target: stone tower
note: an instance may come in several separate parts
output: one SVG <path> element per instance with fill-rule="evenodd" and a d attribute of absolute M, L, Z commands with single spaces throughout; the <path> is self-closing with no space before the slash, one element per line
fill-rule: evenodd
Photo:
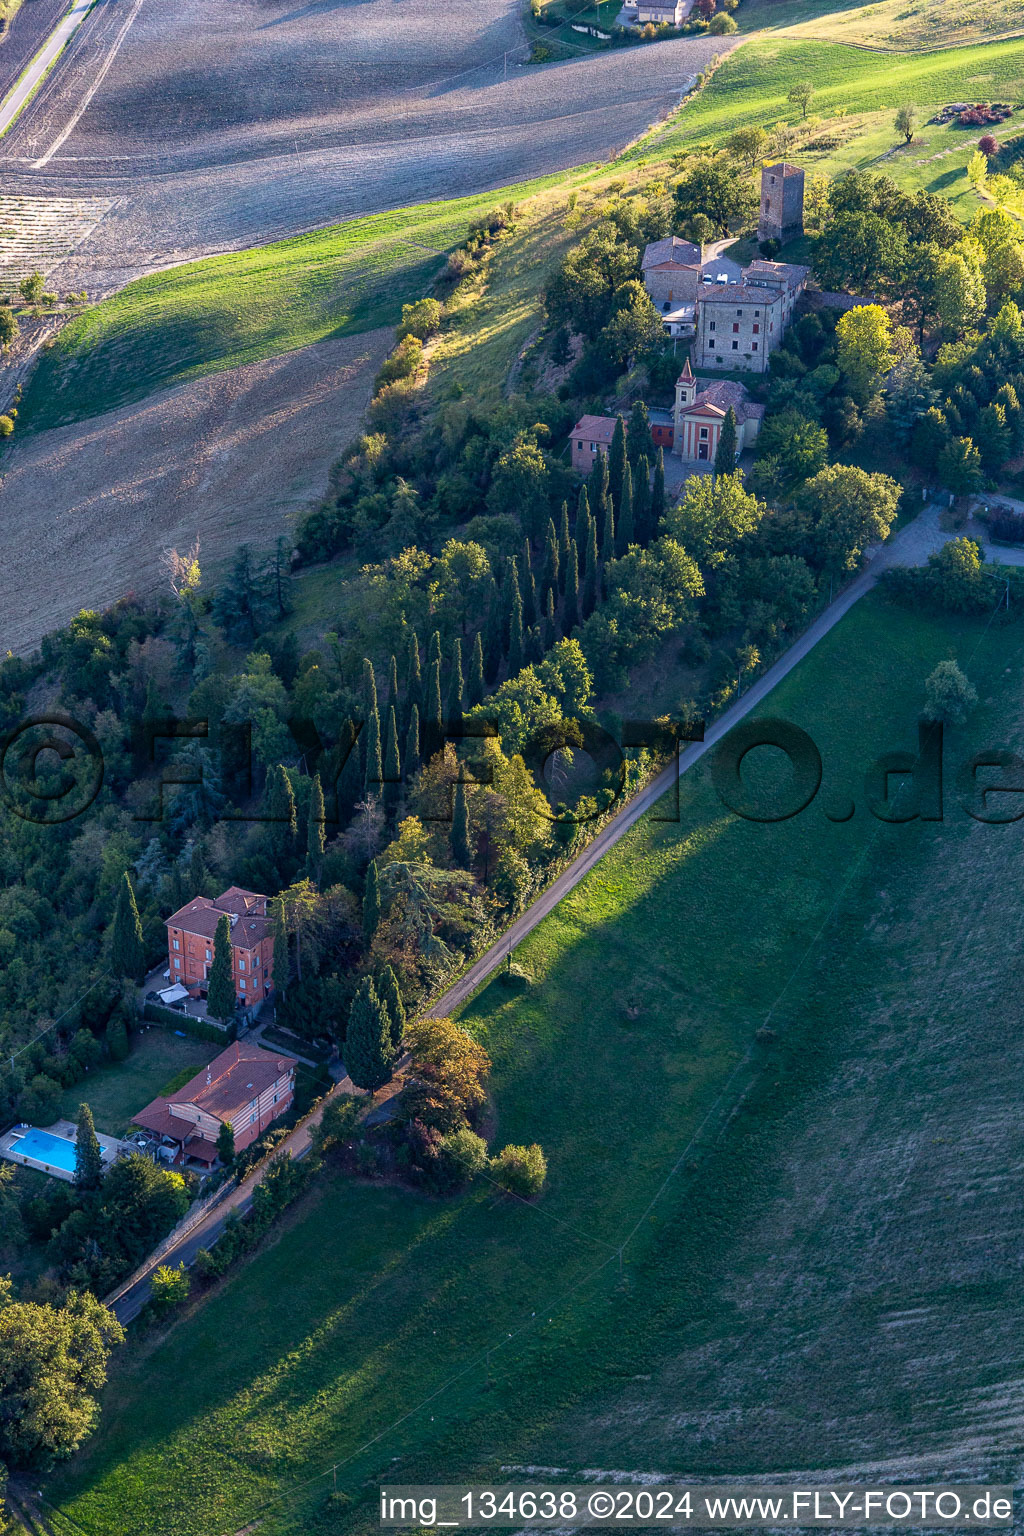
<path fill-rule="evenodd" d="M 803 234 L 804 172 L 799 167 L 783 162 L 762 168 L 760 210 L 758 233 L 758 240 L 776 239 L 782 241 Z"/>

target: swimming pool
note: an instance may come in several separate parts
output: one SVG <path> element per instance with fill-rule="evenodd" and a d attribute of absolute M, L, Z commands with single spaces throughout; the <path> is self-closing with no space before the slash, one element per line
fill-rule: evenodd
<path fill-rule="evenodd" d="M 32 1159 L 73 1174 L 76 1167 L 76 1150 L 74 1142 L 33 1127 L 11 1143 L 11 1153 Z"/>

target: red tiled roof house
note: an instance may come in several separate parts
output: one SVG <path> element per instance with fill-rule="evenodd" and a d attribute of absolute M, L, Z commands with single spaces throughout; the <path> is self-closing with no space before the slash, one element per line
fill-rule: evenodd
<path fill-rule="evenodd" d="M 268 1125 L 288 1109 L 293 1100 L 296 1059 L 243 1042 L 234 1042 L 173 1095 L 157 1098 L 133 1117 L 133 1123 L 170 1142 L 178 1143 L 174 1162 L 193 1160 L 208 1166 L 217 1160 L 217 1139 L 222 1123 L 231 1124 L 236 1151 L 242 1150 L 261 1135 Z"/>
<path fill-rule="evenodd" d="M 236 997 L 245 1009 L 257 1008 L 272 991 L 273 946 L 272 925 L 268 917 L 268 897 L 233 886 L 214 900 L 204 897 L 196 897 L 166 920 L 168 936 L 168 965 L 170 980 L 185 986 L 193 997 L 206 997 L 208 975 L 213 961 L 215 933 L 221 916 L 227 914 L 230 926 L 232 973 Z"/>
<path fill-rule="evenodd" d="M 616 417 L 583 415 L 573 428 L 570 439 L 572 468 L 583 474 L 588 474 L 598 454 L 608 454 L 617 421 Z"/>

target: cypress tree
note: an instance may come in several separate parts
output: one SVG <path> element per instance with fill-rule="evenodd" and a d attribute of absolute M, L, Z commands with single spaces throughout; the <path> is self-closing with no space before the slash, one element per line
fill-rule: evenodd
<path fill-rule="evenodd" d="M 469 674 L 467 686 L 467 698 L 470 706 L 478 705 L 482 700 L 486 689 L 484 658 L 481 631 L 478 631 L 475 637 L 470 662 Z"/>
<path fill-rule="evenodd" d="M 581 619 L 587 618 L 596 606 L 598 573 L 596 525 L 595 520 L 592 516 L 588 521 L 586 553 L 581 599 Z"/>
<path fill-rule="evenodd" d="M 116 977 L 141 981 L 145 967 L 145 950 L 141 923 L 134 893 L 126 871 L 119 886 L 111 933 L 110 948 L 110 968 Z"/>
<path fill-rule="evenodd" d="M 325 844 L 325 809 L 320 777 L 318 772 L 313 778 L 310 793 L 307 821 L 306 857 L 308 875 L 314 882 L 318 882 Z"/>
<path fill-rule="evenodd" d="M 411 708 L 409 725 L 406 740 L 405 764 L 407 776 L 411 781 L 420 766 L 419 713 L 418 706 L 414 703 Z"/>
<path fill-rule="evenodd" d="M 443 739 L 442 704 L 441 697 L 441 665 L 439 657 L 429 663 L 427 690 L 427 710 L 423 725 L 421 748 L 425 760 L 429 760 L 441 747 Z"/>
<path fill-rule="evenodd" d="M 626 445 L 628 461 L 635 466 L 639 463 L 640 458 L 649 455 L 652 443 L 648 408 L 643 400 L 636 400 L 632 407 L 626 435 L 627 439 Z"/>
<path fill-rule="evenodd" d="M 230 1121 L 222 1121 L 218 1131 L 216 1144 L 219 1159 L 225 1167 L 230 1167 L 235 1159 L 235 1144 L 233 1127 Z"/>
<path fill-rule="evenodd" d="M 458 719 L 463 715 L 465 687 L 462 664 L 462 648 L 461 639 L 456 637 L 453 642 L 448 699 L 447 717 L 452 720 Z"/>
<path fill-rule="evenodd" d="M 227 914 L 222 914 L 218 921 L 214 941 L 214 955 L 207 983 L 207 1010 L 216 1019 L 226 1022 L 234 1016 L 236 1002 L 232 966 L 230 926 Z"/>
<path fill-rule="evenodd" d="M 614 511 L 618 512 L 620 507 L 624 473 L 627 460 L 625 427 L 623 419 L 620 414 L 616 419 L 616 423 L 608 456 L 608 469 L 609 489 Z"/>
<path fill-rule="evenodd" d="M 515 676 L 522 669 L 524 640 L 523 625 L 523 607 L 518 582 L 511 583 L 511 604 L 508 622 L 508 641 L 507 652 L 509 677 Z"/>
<path fill-rule="evenodd" d="M 359 983 L 349 1017 L 344 1046 L 344 1057 L 347 1073 L 356 1086 L 374 1092 L 391 1080 L 393 1052 L 390 1021 L 386 1007 L 378 997 L 370 977 L 366 976 Z"/>
<path fill-rule="evenodd" d="M 271 904 L 273 919 L 273 949 L 272 980 L 275 993 L 282 997 L 286 995 L 290 976 L 288 934 L 285 916 L 284 900 L 278 896 Z"/>
<path fill-rule="evenodd" d="M 568 503 L 563 501 L 561 510 L 558 539 L 559 569 L 559 591 L 564 591 L 565 571 L 565 563 L 567 559 L 570 536 Z"/>
<path fill-rule="evenodd" d="M 606 565 L 615 555 L 615 517 L 612 499 L 608 497 L 605 502 L 604 524 L 601 545 L 601 561 Z"/>
<path fill-rule="evenodd" d="M 295 797 L 288 774 L 282 765 L 278 764 L 272 767 L 268 776 L 264 799 L 265 810 L 267 817 L 267 839 L 273 856 L 278 860 L 285 858 L 294 852 L 297 825 Z"/>
<path fill-rule="evenodd" d="M 624 470 L 621 505 L 616 533 L 616 551 L 621 556 L 635 540 L 633 500 L 633 477 L 631 468 L 627 462 Z"/>
<path fill-rule="evenodd" d="M 454 794 L 453 817 L 451 825 L 450 838 L 451 851 L 456 864 L 463 869 L 469 869 L 471 861 L 470 830 L 468 803 L 465 785 L 461 778 L 456 781 Z"/>
<path fill-rule="evenodd" d="M 542 573 L 542 582 L 541 589 L 546 607 L 548 592 L 559 590 L 560 561 L 558 539 L 553 520 L 549 519 L 546 536 Z"/>
<path fill-rule="evenodd" d="M 652 531 L 651 538 L 657 538 L 662 517 L 665 511 L 665 483 L 663 450 L 659 448 L 656 462 L 651 495 L 651 502 L 649 514 L 649 525 Z"/>
<path fill-rule="evenodd" d="M 522 585 L 523 597 L 523 609 L 524 623 L 528 628 L 535 624 L 539 611 L 535 579 L 532 570 L 528 569 Z"/>
<path fill-rule="evenodd" d="M 339 750 L 348 754 L 344 756 L 342 769 L 337 781 L 337 794 L 340 808 L 351 811 L 362 796 L 364 776 L 360 742 L 353 737 L 356 727 L 354 722 L 346 720 L 339 745 Z M 360 734 L 365 735 L 365 725 Z"/>
<path fill-rule="evenodd" d="M 650 527 L 650 507 L 651 503 L 650 466 L 646 456 L 641 455 L 634 470 L 633 479 L 633 516 L 636 541 L 645 547 L 650 543 L 653 536 Z"/>
<path fill-rule="evenodd" d="M 536 665 L 544 659 L 544 647 L 543 634 L 541 624 L 536 624 L 526 632 L 524 647 L 524 658 L 526 663 L 530 665 Z"/>
<path fill-rule="evenodd" d="M 391 1040 L 393 1048 L 397 1053 L 401 1045 L 406 1023 L 406 1012 L 395 972 L 390 964 L 386 964 L 381 972 L 376 989 L 379 997 L 387 1009 L 389 1019 Z"/>
<path fill-rule="evenodd" d="M 397 710 L 399 702 L 397 661 L 396 656 L 392 652 L 389 665 L 388 694 L 388 707 L 393 707 Z"/>
<path fill-rule="evenodd" d="M 721 428 L 714 463 L 714 474 L 716 478 L 722 474 L 732 474 L 736 467 L 736 453 L 738 444 L 737 421 L 734 408 L 729 406 Z"/>
<path fill-rule="evenodd" d="M 375 707 L 368 720 L 365 732 L 367 741 L 365 757 L 364 792 L 368 795 L 379 796 L 382 792 L 383 769 L 380 724 L 378 712 Z"/>
<path fill-rule="evenodd" d="M 102 1153 L 95 1130 L 93 1116 L 89 1105 L 83 1102 L 79 1107 L 76 1138 L 74 1183 L 80 1191 L 90 1191 L 98 1189 L 102 1181 L 103 1173 Z"/>
<path fill-rule="evenodd" d="M 544 619 L 543 634 L 544 651 L 550 650 L 558 638 L 555 611 L 555 594 L 554 589 L 549 588 L 547 595 L 547 605 Z"/>
<path fill-rule="evenodd" d="M 489 593 L 487 613 L 484 629 L 484 663 L 485 677 L 488 684 L 493 684 L 499 673 L 504 652 L 504 607 L 501 593 L 496 582 L 492 576 Z"/>
<path fill-rule="evenodd" d="M 423 707 L 423 687 L 418 636 L 413 630 L 409 637 L 406 676 L 406 701 L 410 714 L 413 705 L 419 710 Z"/>
<path fill-rule="evenodd" d="M 599 451 L 596 456 L 586 483 L 589 509 L 595 517 L 609 491 L 609 468 L 607 456 Z M 576 535 L 577 543 L 581 542 L 580 528 L 577 521 Z"/>
<path fill-rule="evenodd" d="M 398 799 L 401 787 L 401 760 L 398 739 L 397 713 L 394 706 L 389 705 L 384 770 L 384 794 L 388 802 L 392 804 Z"/>
<path fill-rule="evenodd" d="M 191 895 L 196 896 L 202 894 L 208 874 L 203 856 L 201 844 L 198 839 L 192 844 L 189 859 L 189 884 Z"/>
<path fill-rule="evenodd" d="M 588 485 L 584 484 L 580 489 L 574 526 L 573 535 L 578 547 L 585 545 L 585 531 L 591 515 Z M 566 545 L 565 556 L 568 557 L 568 549 Z"/>
<path fill-rule="evenodd" d="M 364 773 L 365 780 L 369 742 L 369 733 L 368 729 L 371 716 L 378 713 L 377 693 L 374 669 L 371 660 L 364 658 L 362 669 L 362 689 L 363 727 L 359 738 L 360 760 Z"/>
<path fill-rule="evenodd" d="M 431 635 L 428 647 L 428 667 L 436 661 L 440 665 L 442 658 L 442 648 L 440 631 L 435 629 Z"/>
<path fill-rule="evenodd" d="M 371 860 L 366 872 L 362 911 L 362 929 L 364 946 L 368 949 L 376 932 L 381 916 L 381 902 L 377 860 Z"/>

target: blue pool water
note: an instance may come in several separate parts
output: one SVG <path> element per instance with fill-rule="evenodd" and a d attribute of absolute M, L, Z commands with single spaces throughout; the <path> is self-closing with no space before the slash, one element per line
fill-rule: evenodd
<path fill-rule="evenodd" d="M 36 1160 L 70 1173 L 74 1173 L 76 1165 L 76 1150 L 73 1142 L 39 1129 L 31 1128 L 12 1143 L 11 1150 L 14 1154 L 30 1157 Z"/>

